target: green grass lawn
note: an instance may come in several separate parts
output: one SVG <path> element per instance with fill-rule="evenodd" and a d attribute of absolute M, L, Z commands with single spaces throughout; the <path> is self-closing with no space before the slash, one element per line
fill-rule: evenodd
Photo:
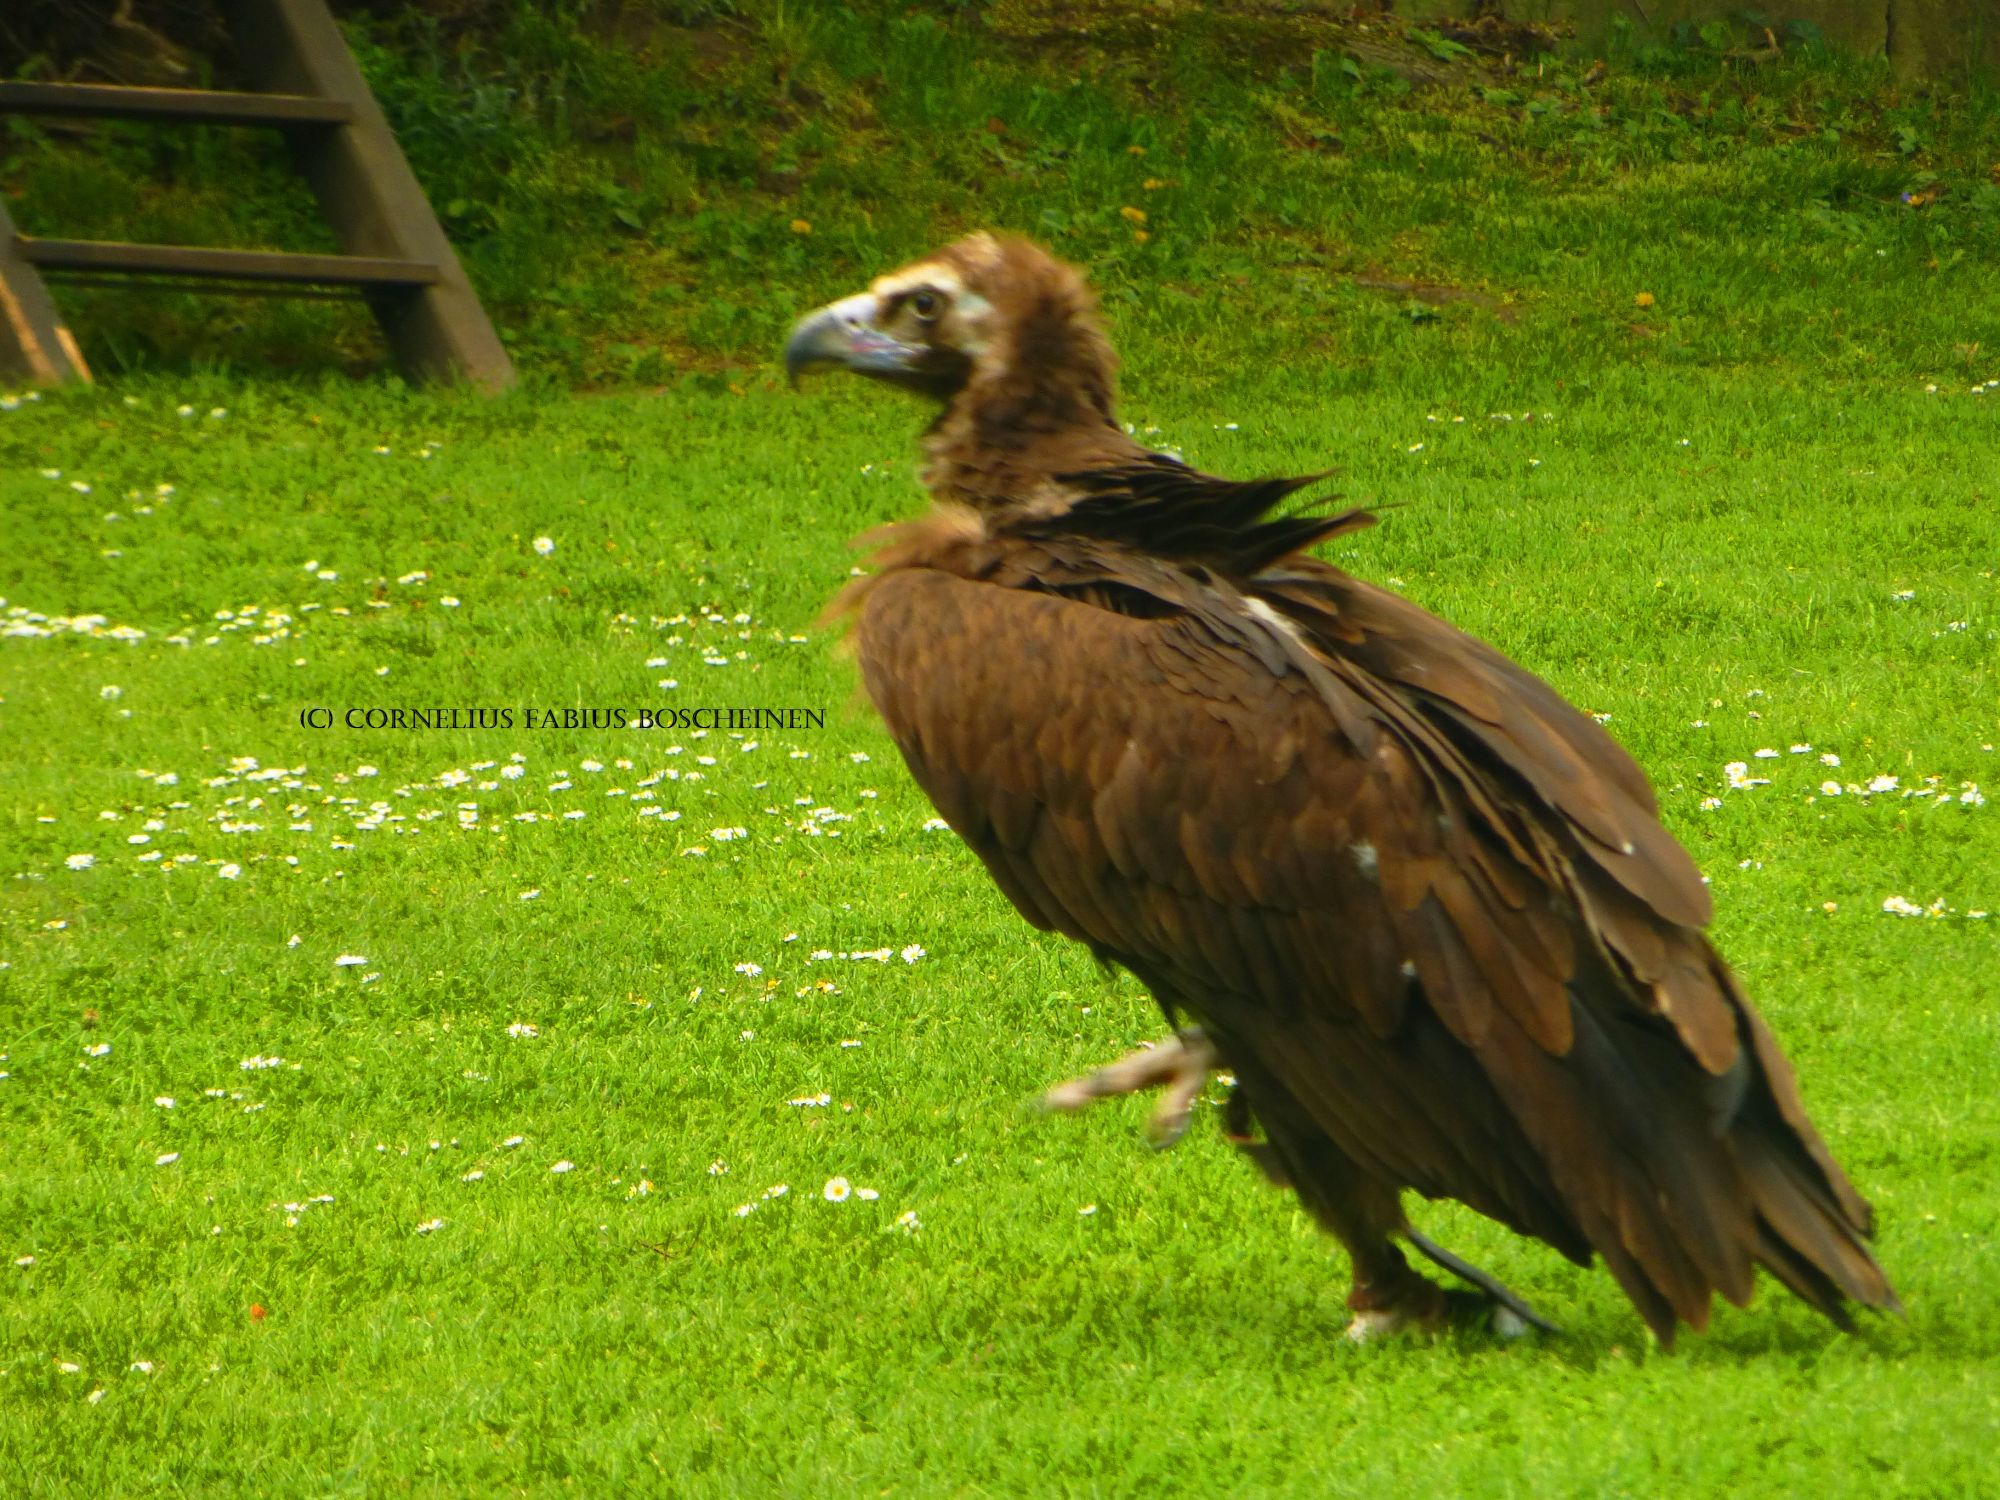
<path fill-rule="evenodd" d="M 257 368 L 263 352 L 371 337 L 312 309 L 157 315 L 121 336 L 134 302 L 65 298 L 107 383 L 0 405 L 0 1496 L 223 1495 L 1973 1495 L 2000 1489 L 2000 1009 L 2000 186 L 2000 114 L 1824 64 L 1725 76 L 1664 64 L 1590 84 L 1567 63 L 1432 102 L 1316 61 L 1207 89 L 1212 72 L 1087 80 L 909 18 L 843 29 L 783 7 L 681 77 L 572 56 L 564 128 L 481 158 L 500 105 L 448 68 L 368 54 L 422 170 L 511 171 L 454 224 L 531 380 L 498 402 Z M 1909 1311 L 1843 1337 L 1774 1289 L 1662 1356 L 1612 1284 L 1451 1205 L 1412 1205 L 1420 1227 L 1520 1290 L 1567 1330 L 1559 1339 L 1347 1345 L 1340 1254 L 1203 1122 L 1170 1154 L 1146 1149 L 1141 1100 L 1050 1119 L 1031 1100 L 1161 1030 L 1146 994 L 1021 923 L 912 786 L 815 618 L 852 564 L 844 539 L 914 508 L 915 404 L 850 382 L 781 390 L 770 360 L 788 317 L 977 222 L 1036 231 L 1093 268 L 1127 364 L 1126 417 L 1151 441 L 1231 476 L 1341 467 L 1333 487 L 1385 521 L 1332 556 L 1483 636 L 1601 716 L 1646 768 L 1717 893 L 1717 935 L 1798 1066 L 1815 1120 L 1881 1217 L 1880 1254 Z M 73 159 L 14 137 L 26 220 L 68 190 L 69 232 L 125 232 L 208 199 L 137 194 L 116 151 Z M 670 132 L 589 193 L 588 116 L 624 106 Z M 644 709 L 810 709 L 822 722 L 753 730 L 637 727 Z M 373 730 L 344 716 L 365 709 L 512 712 L 507 724 Z M 635 218 L 607 245 L 581 201 Z"/>
<path fill-rule="evenodd" d="M 1421 1207 L 1420 1223 L 1520 1288 L 1569 1329 L 1554 1341 L 1346 1346 L 1338 1253 L 1205 1126 L 1165 1157 L 1141 1144 L 1139 1102 L 1043 1119 L 1030 1097 L 1159 1030 L 1144 993 L 1021 924 L 911 786 L 813 619 L 849 567 L 842 538 L 910 506 L 915 407 L 868 389 L 478 401 L 387 389 L 147 381 L 0 411 L 0 513 L 6 517 L 0 1013 L 0 1489 L 19 1494 L 529 1492 L 1114 1494 L 1214 1484 L 1264 1493 L 1975 1493 L 1990 1477 L 2000 1307 L 1991 1272 L 2000 1055 L 1994 1009 L 2000 832 L 1974 784 L 1999 789 L 1991 412 L 1999 394 L 1602 370 L 1581 399 L 1488 368 L 1465 393 L 1433 353 L 1373 395 L 1312 364 L 1215 380 L 1199 402 L 1135 401 L 1129 414 L 1200 464 L 1243 475 L 1334 459 L 1352 500 L 1400 505 L 1340 560 L 1467 624 L 1611 719 L 1718 888 L 1719 935 L 1798 1063 L 1817 1119 L 1882 1215 L 1881 1252 L 1911 1311 L 1844 1338 L 1774 1292 L 1663 1358 L 1610 1283 L 1451 1206 Z M 813 708 L 825 727 L 750 733 L 527 727 L 528 709 Z M 511 708 L 511 729 L 302 729 L 305 708 Z"/>

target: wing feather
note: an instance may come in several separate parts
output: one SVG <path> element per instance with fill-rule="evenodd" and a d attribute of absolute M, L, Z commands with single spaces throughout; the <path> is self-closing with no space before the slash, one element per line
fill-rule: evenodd
<path fill-rule="evenodd" d="M 1045 536 L 1020 556 L 987 550 L 971 578 L 940 565 L 885 572 L 861 596 L 855 643 L 867 687 L 920 783 L 1025 915 L 1134 970 L 1167 1006 L 1199 1017 L 1250 1084 L 1259 1114 L 1292 1109 L 1382 1182 L 1458 1199 L 1581 1258 L 1595 1248 L 1655 1329 L 1704 1324 L 1712 1291 L 1743 1300 L 1756 1259 L 1818 1305 L 1889 1297 L 1865 1247 L 1866 1210 L 1811 1129 L 1777 1047 L 1699 931 L 1709 900 L 1688 856 L 1658 827 L 1651 791 L 1617 745 L 1528 674 L 1397 599 L 1322 570 L 1284 575 L 1261 616 L 1228 582 L 1150 561 L 1070 555 Z M 1115 578 L 1117 590 L 1043 586 L 1036 574 Z M 1102 607 L 1125 589 L 1154 602 L 1135 614 Z"/>

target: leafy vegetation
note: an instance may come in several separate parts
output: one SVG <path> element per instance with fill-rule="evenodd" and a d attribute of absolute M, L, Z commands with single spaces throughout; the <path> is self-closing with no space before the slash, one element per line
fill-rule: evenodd
<path fill-rule="evenodd" d="M 1996 934 L 1996 406 L 1992 117 L 1823 58 L 1732 74 L 1691 53 L 1619 59 L 1600 82 L 1557 62 L 1422 89 L 1333 46 L 1223 73 L 1220 53 L 1036 40 L 1030 12 L 863 16 L 716 7 L 679 54 L 513 13 L 499 35 L 368 22 L 366 60 L 534 380 L 504 400 L 247 367 L 276 345 L 368 357 L 367 331 L 314 308 L 77 299 L 98 364 L 129 372 L 92 390 L 0 401 L 0 1140 L 0 1494 L 1129 1494 L 1976 1494 L 1988 1485 L 2000 1306 L 1985 1248 L 2000 1229 Z M 1205 468 L 1246 475 L 1341 465 L 1346 501 L 1385 506 L 1384 524 L 1335 556 L 1492 641 L 1598 714 L 1644 764 L 1718 894 L 1718 936 L 1799 1066 L 1813 1114 L 1881 1215 L 1881 1255 L 1910 1311 L 1843 1337 L 1771 1289 L 1663 1357 L 1610 1283 L 1451 1205 L 1413 1206 L 1430 1234 L 1518 1287 L 1568 1330 L 1559 1340 L 1346 1346 L 1339 1254 L 1202 1121 L 1172 1154 L 1144 1148 L 1139 1100 L 1046 1119 L 1028 1101 L 1158 1031 L 1145 995 L 1022 925 L 911 785 L 814 619 L 850 566 L 841 539 L 914 508 L 915 405 L 858 383 L 778 390 L 769 355 L 792 316 L 964 228 L 988 221 L 1034 231 L 1094 268 L 1127 368 L 1127 419 Z M 261 237 L 278 211 L 137 185 L 226 171 L 222 144 L 57 146 L 17 133 L 12 181 L 77 234 L 150 223 Z M 640 709 L 810 710 L 820 724 L 640 730 Z M 371 729 L 368 708 L 462 716 Z"/>
<path fill-rule="evenodd" d="M 1883 69 L 1803 48 L 1764 64 L 1719 63 L 1709 50 L 1617 49 L 1610 65 L 1497 49 L 1521 40 L 1419 31 L 1311 16 L 1176 14 L 1110 0 L 1063 10 L 1023 2 L 976 10 L 950 5 L 561 8 L 490 3 L 455 25 L 411 10 L 350 23 L 364 69 L 523 366 L 564 382 L 637 383 L 761 368 L 801 298 L 848 286 L 960 229 L 997 225 L 1038 235 L 1091 266 L 1101 286 L 1199 358 L 1241 357 L 1243 329 L 1342 321 L 1384 297 L 1356 280 L 1461 287 L 1477 294 L 1458 314 L 1482 330 L 1499 309 L 1562 365 L 1626 326 L 1632 292 L 1651 287 L 1665 317 L 1713 320 L 1743 303 L 1759 320 L 1740 332 L 1759 358 L 1818 358 L 1830 344 L 1858 374 L 1884 362 L 1945 369 L 2000 242 L 2000 114 L 1991 98 L 1899 88 Z M 232 131 L 99 130 L 88 146 L 17 119 L 0 169 L 27 228 L 69 233 L 310 247 L 323 235 L 276 142 Z M 376 338 L 358 309 L 79 291 L 65 293 L 95 360 L 111 367 L 373 361 Z M 1680 321 L 1632 334 L 1638 359 L 1705 363 L 1734 354 Z"/>

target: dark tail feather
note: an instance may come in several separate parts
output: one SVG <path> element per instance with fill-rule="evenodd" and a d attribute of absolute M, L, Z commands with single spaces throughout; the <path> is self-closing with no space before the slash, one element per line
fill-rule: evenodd
<path fill-rule="evenodd" d="M 1756 1258 L 1793 1292 L 1843 1327 L 1851 1326 L 1843 1305 L 1849 1299 L 1865 1306 L 1900 1312 L 1900 1305 L 1869 1245 L 1865 1226 L 1849 1217 L 1801 1150 L 1792 1149 L 1785 1126 L 1774 1120 L 1747 1120 L 1731 1135 L 1738 1161 L 1760 1218 Z"/>
<path fill-rule="evenodd" d="M 1798 1255 L 1766 1225 L 1760 1222 L 1753 1248 L 1757 1261 L 1798 1298 L 1826 1317 L 1844 1332 L 1853 1332 L 1854 1324 L 1840 1289 L 1815 1266 Z"/>

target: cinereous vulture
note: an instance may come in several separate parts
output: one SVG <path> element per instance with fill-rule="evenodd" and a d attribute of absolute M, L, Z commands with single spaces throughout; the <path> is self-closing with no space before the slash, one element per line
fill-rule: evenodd
<path fill-rule="evenodd" d="M 1599 1255 L 1660 1340 L 1707 1324 L 1714 1292 L 1745 1304 L 1757 1265 L 1843 1327 L 1848 1305 L 1897 1306 L 1870 1248 L 1871 1213 L 1807 1120 L 1787 1059 L 1707 937 L 1711 896 L 1690 857 L 1661 826 L 1649 782 L 1607 733 L 1520 666 L 1407 601 L 1307 555 L 1312 545 L 1372 524 L 1369 513 L 1276 516 L 1278 502 L 1314 479 L 1220 480 L 1142 446 L 1115 419 L 1114 356 L 1082 276 L 1029 242 L 977 233 L 801 320 L 784 351 L 789 373 L 840 367 L 916 392 L 942 406 L 923 443 L 930 513 L 876 534 L 872 568 L 838 599 L 866 688 L 919 784 L 1024 917 L 1138 976 L 1177 1029 L 1171 1041 L 1052 1091 L 1054 1106 L 1165 1084 L 1155 1135 L 1176 1138 L 1211 1068 L 1235 1074 L 1224 1121 L 1233 1139 L 1296 1194 L 1352 1258 L 1354 1336 L 1446 1321 L 1447 1295 L 1405 1262 L 1398 1238 L 1480 1289 L 1500 1325 L 1542 1321 L 1506 1288 L 1412 1230 L 1402 1192 L 1458 1201 L 1587 1265 Z"/>

